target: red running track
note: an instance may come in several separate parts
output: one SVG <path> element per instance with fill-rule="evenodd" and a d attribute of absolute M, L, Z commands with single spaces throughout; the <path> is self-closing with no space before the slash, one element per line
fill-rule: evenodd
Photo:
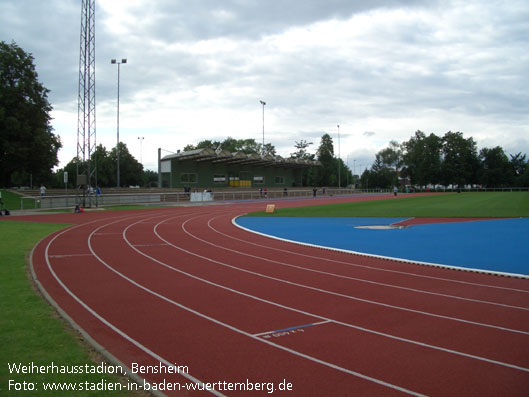
<path fill-rule="evenodd" d="M 283 242 L 243 231 L 232 224 L 232 218 L 245 212 L 264 209 L 264 202 L 256 203 L 176 208 L 160 210 L 39 216 L 30 220 L 77 223 L 42 240 L 33 251 L 32 264 L 36 281 L 61 311 L 110 356 L 130 370 L 133 365 L 179 365 L 188 367 L 188 374 L 144 374 L 139 377 L 156 384 L 201 382 L 202 387 L 215 386 L 214 395 L 268 395 L 279 392 L 279 384 L 291 383 L 291 396 L 364 396 L 404 394 L 448 396 L 480 395 L 526 396 L 529 389 L 529 280 L 422 266 L 355 255 Z M 313 204 L 315 200 L 275 202 L 276 207 Z M 187 395 L 195 393 L 182 390 L 163 394 Z M 244 391 L 250 382 L 262 391 Z"/>

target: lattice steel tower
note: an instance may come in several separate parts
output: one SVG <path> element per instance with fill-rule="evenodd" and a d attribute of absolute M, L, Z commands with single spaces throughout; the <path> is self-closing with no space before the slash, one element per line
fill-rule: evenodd
<path fill-rule="evenodd" d="M 79 77 L 78 104 L 77 156 L 77 176 L 78 202 L 84 206 L 91 206 L 92 202 L 92 195 L 88 192 L 88 188 L 97 186 L 97 165 L 94 156 L 96 145 L 96 107 L 95 84 L 95 0 L 82 0 L 80 42 Z"/>

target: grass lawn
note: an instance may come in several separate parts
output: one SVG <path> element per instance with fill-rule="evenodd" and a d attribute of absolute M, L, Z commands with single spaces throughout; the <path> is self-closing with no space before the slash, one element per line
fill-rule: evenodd
<path fill-rule="evenodd" d="M 4 189 L 0 189 L 1 198 L 4 205 L 0 208 L 6 208 L 10 210 L 21 210 L 21 195 L 12 192 Z M 35 201 L 32 199 L 23 199 L 23 205 L 24 209 L 35 209 Z"/>
<path fill-rule="evenodd" d="M 304 207 L 279 209 L 274 214 L 268 214 L 263 211 L 249 214 L 251 216 L 310 217 L 529 217 L 529 192 L 481 192 L 477 193 L 454 193 L 432 194 L 427 196 L 411 197 L 400 196 L 395 200 L 392 196 L 389 200 L 368 201 Z"/>
<path fill-rule="evenodd" d="M 9 388 L 9 379 L 18 382 L 36 382 L 36 386 L 40 392 L 25 392 L 32 395 L 65 395 L 65 392 L 43 392 L 42 382 L 71 382 L 82 383 L 87 382 L 99 383 L 103 378 L 105 382 L 119 382 L 118 378 L 97 374 L 10 374 L 8 364 L 19 363 L 27 365 L 33 362 L 37 365 L 49 365 L 53 362 L 57 365 L 100 365 L 101 359 L 91 348 L 81 341 L 79 335 L 70 328 L 43 299 L 29 280 L 30 275 L 28 262 L 30 250 L 43 237 L 66 226 L 57 224 L 33 223 L 10 221 L 0 221 L 0 306 L 0 395 L 9 395 L 17 393 Z M 100 395 L 100 391 L 75 392 L 75 396 Z M 114 392 L 113 395 L 128 395 Z"/>

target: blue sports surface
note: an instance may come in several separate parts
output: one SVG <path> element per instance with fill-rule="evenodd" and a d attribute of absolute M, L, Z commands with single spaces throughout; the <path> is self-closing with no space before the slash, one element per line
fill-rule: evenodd
<path fill-rule="evenodd" d="M 362 229 L 357 226 L 389 225 L 406 220 L 408 218 L 329 218 L 239 217 L 235 222 L 241 226 L 254 231 L 288 240 L 368 254 L 444 265 L 529 276 L 529 218 L 500 219 L 415 225 L 400 229 Z"/>

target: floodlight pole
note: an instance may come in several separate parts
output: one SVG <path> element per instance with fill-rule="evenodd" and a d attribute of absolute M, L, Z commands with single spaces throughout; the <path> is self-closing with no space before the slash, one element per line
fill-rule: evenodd
<path fill-rule="evenodd" d="M 354 161 L 353 166 L 353 175 L 354 187 L 356 190 L 356 176 L 355 169 L 356 159 L 352 160 Z"/>
<path fill-rule="evenodd" d="M 349 174 L 349 155 L 347 155 L 346 158 L 346 189 L 348 188 L 349 184 L 348 176 Z M 354 179 L 354 176 L 353 177 Z"/>
<path fill-rule="evenodd" d="M 265 147 L 264 130 L 264 108 L 266 104 L 267 103 L 261 100 L 260 101 L 260 102 L 262 106 L 262 131 L 263 129 L 262 137 L 263 135 L 262 144 L 262 156 L 264 156 Z"/>
<path fill-rule="evenodd" d="M 341 188 L 341 184 L 340 159 L 340 127 L 341 126 L 337 125 L 338 131 L 338 169 L 338 187 Z"/>
<path fill-rule="evenodd" d="M 117 64 L 118 66 L 118 74 L 117 97 L 117 144 L 116 148 L 117 162 L 117 185 L 116 185 L 119 189 L 120 185 L 120 163 L 119 142 L 120 142 L 119 137 L 119 114 L 120 92 L 120 66 L 123 62 L 123 64 L 127 63 L 127 59 L 122 59 L 121 62 L 116 61 L 116 59 L 112 59 L 110 64 Z"/>
<path fill-rule="evenodd" d="M 142 159 L 142 142 L 144 139 L 144 137 L 139 137 L 137 138 L 140 142 L 140 164 L 144 165 L 143 164 Z"/>

